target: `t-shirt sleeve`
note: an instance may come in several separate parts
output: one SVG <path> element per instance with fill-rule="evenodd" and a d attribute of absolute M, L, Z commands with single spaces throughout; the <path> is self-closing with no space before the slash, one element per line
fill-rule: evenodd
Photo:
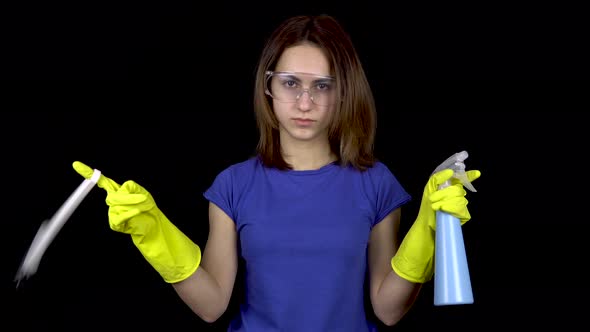
<path fill-rule="evenodd" d="M 228 215 L 235 223 L 235 204 L 233 200 L 234 194 L 234 184 L 231 167 L 224 170 L 217 175 L 212 184 L 203 194 L 205 198 L 216 205 Z"/>
<path fill-rule="evenodd" d="M 389 214 L 406 203 L 411 200 L 411 196 L 406 191 L 391 171 L 383 164 L 379 164 L 378 171 L 376 178 L 379 179 L 376 184 L 376 210 L 375 219 L 372 226 L 376 225 L 380 222 Z"/>

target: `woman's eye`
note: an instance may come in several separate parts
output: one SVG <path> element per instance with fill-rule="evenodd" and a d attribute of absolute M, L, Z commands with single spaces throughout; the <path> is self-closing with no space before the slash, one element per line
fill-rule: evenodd
<path fill-rule="evenodd" d="M 319 90 L 328 90 L 330 89 L 330 85 L 326 83 L 320 83 L 316 85 L 316 89 Z"/>

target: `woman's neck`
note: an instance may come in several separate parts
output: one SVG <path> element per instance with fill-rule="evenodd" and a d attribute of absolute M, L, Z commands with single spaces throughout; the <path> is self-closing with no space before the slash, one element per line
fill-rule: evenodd
<path fill-rule="evenodd" d="M 319 140 L 305 141 L 281 140 L 281 146 L 283 157 L 287 163 L 291 165 L 294 170 L 313 170 L 318 169 L 338 159 L 337 156 L 332 152 L 329 143 L 327 139 Z"/>

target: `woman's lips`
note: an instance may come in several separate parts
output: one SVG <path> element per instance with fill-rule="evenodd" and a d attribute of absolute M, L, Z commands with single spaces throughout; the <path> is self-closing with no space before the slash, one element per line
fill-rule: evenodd
<path fill-rule="evenodd" d="M 315 120 L 299 118 L 294 118 L 293 120 L 297 126 L 310 126 L 314 121 Z"/>

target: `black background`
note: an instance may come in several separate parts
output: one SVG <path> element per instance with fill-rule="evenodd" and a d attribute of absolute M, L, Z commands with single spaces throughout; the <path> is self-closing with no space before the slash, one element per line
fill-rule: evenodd
<path fill-rule="evenodd" d="M 286 17 L 302 13 L 330 13 L 339 18 L 354 40 L 375 94 L 379 115 L 376 151 L 414 198 L 402 214 L 403 231 L 413 221 L 427 176 L 443 159 L 463 149 L 471 153 L 466 166 L 483 171 L 474 185 L 479 192 L 468 194 L 473 219 L 463 229 L 475 300 L 473 306 L 433 307 L 432 283 L 426 285 L 416 305 L 398 325 L 383 331 L 415 331 L 433 328 L 458 332 L 489 328 L 571 328 L 585 322 L 583 307 L 590 293 L 585 278 L 587 219 L 585 205 L 587 125 L 583 112 L 588 110 L 587 62 L 582 43 L 586 26 L 577 8 L 482 4 L 478 6 L 417 3 L 414 8 L 370 4 L 278 7 L 274 3 L 235 7 L 225 4 L 131 2 L 124 4 L 24 3 L 3 6 L 3 111 L 1 115 L 3 218 L 2 235 L 4 308 L 1 320 L 22 330 L 78 331 L 93 328 L 117 331 L 130 330 L 190 329 L 194 331 L 223 331 L 236 307 L 240 288 L 225 315 L 213 325 L 202 322 L 143 259 L 128 237 L 108 229 L 104 191 L 94 188 L 58 235 L 43 258 L 38 273 L 17 288 L 12 280 L 41 222 L 51 216 L 82 180 L 70 165 L 77 159 L 121 182 L 131 178 L 150 190 L 167 216 L 202 247 L 207 239 L 207 203 L 201 195 L 220 170 L 253 154 L 257 136 L 251 104 L 254 67 L 264 41 L 273 28 Z"/>

